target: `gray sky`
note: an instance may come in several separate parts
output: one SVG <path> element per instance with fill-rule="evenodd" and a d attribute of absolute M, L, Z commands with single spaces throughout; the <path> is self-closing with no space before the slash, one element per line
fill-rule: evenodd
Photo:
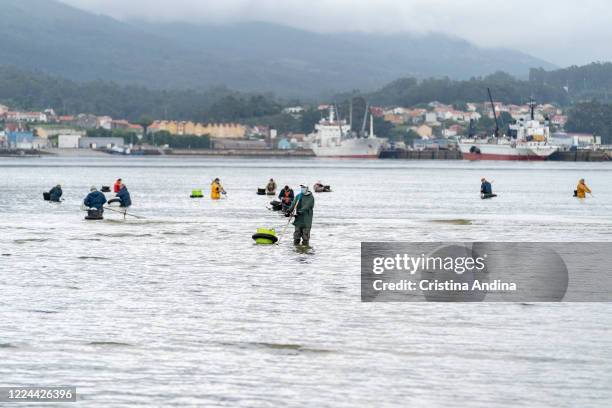
<path fill-rule="evenodd" d="M 521 50 L 561 66 L 607 60 L 612 60 L 612 6 L 608 0 L 369 0 L 60 0 L 66 3 L 88 10 L 122 19 L 135 18 L 145 18 L 150 20 L 204 22 L 266 21 L 314 31 L 419 32 L 442 32 L 464 38 L 480 46 L 505 47 Z"/>

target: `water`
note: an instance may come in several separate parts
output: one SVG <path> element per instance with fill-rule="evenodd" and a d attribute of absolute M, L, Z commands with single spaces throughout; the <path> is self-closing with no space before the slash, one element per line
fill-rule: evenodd
<path fill-rule="evenodd" d="M 612 398 L 612 307 L 608 304 L 362 304 L 359 297 L 360 241 L 508 240 L 513 241 L 609 241 L 612 237 L 612 165 L 605 163 L 509 163 L 228 159 L 113 158 L 44 158 L 40 159 L 0 159 L 0 377 L 3 385 L 77 385 L 81 406 L 378 407 L 408 406 L 533 407 L 608 407 Z M 280 234 L 287 220 L 265 208 L 270 199 L 254 194 L 271 177 L 291 187 L 320 180 L 333 186 L 333 194 L 317 194 L 311 250 L 296 249 L 290 244 L 291 227 L 279 247 L 254 246 L 251 236 L 258 227 L 275 227 Z M 132 193 L 132 212 L 147 219 L 126 219 L 107 212 L 104 222 L 86 222 L 78 206 L 91 185 L 110 185 L 121 176 Z M 189 199 L 191 188 L 207 189 L 213 177 L 220 177 L 229 195 L 227 200 Z M 571 197 L 578 178 L 585 177 L 596 197 L 582 202 Z M 63 185 L 65 201 L 60 205 L 42 202 L 42 193 L 58 182 Z M 495 200 L 479 200 L 480 176 L 494 180 Z"/>

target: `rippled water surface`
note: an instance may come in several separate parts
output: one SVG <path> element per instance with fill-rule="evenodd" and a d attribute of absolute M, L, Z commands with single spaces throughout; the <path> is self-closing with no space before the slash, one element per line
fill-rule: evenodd
<path fill-rule="evenodd" d="M 568 407 L 609 407 L 612 401 L 612 306 L 605 304 L 361 304 L 359 294 L 360 241 L 468 241 L 472 240 L 527 241 L 612 241 L 612 164 L 603 163 L 501 163 L 376 161 L 124 158 L 40 158 L 36 159 L 0 159 L 0 385 L 77 385 L 81 406 L 369 407 L 373 406 Z M 266 208 L 269 199 L 254 194 L 271 177 L 295 187 L 320 180 L 333 186 L 333 194 L 317 194 L 311 249 L 295 249 L 290 242 L 291 227 L 279 246 L 256 246 L 250 237 L 258 227 L 274 227 L 281 234 L 287 220 Z M 78 206 L 91 185 L 110 185 L 121 176 L 132 193 L 132 212 L 146 219 L 128 219 L 106 212 L 104 222 L 86 222 Z M 207 189 L 213 177 L 220 177 L 229 195 L 226 200 L 189 199 L 191 188 Z M 571 196 L 578 178 L 585 177 L 595 196 L 581 203 Z M 58 182 L 64 186 L 64 203 L 52 204 L 42 201 L 42 193 Z M 497 200 L 479 200 L 480 176 L 493 179 Z"/>

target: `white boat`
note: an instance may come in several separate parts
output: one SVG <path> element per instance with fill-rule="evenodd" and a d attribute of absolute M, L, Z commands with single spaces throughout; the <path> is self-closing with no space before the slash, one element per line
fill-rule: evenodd
<path fill-rule="evenodd" d="M 464 138 L 460 140 L 459 145 L 461 151 L 464 159 L 471 160 L 517 160 L 532 161 L 545 160 L 559 149 L 551 143 L 550 130 L 547 123 L 543 123 L 535 119 L 534 114 L 535 102 L 531 101 L 530 106 L 530 117 L 519 119 L 516 123 L 509 126 L 510 131 L 510 135 L 499 137 L 493 137 L 488 139 Z"/>
<path fill-rule="evenodd" d="M 378 158 L 381 151 L 387 139 L 375 137 L 373 127 L 373 117 L 370 115 L 370 130 L 369 135 L 363 137 L 359 137 L 354 134 L 351 129 L 351 125 L 344 120 L 336 118 L 334 107 L 332 105 L 329 109 L 329 117 L 320 121 L 315 127 L 315 131 L 307 137 L 307 144 L 317 157 L 358 158 Z"/>
<path fill-rule="evenodd" d="M 465 139 L 458 143 L 464 159 L 469 160 L 517 160 L 532 161 L 545 160 L 552 154 L 557 151 L 557 147 L 550 145 L 544 145 L 538 142 L 526 142 L 524 143 L 506 140 L 497 140 L 485 141 Z"/>

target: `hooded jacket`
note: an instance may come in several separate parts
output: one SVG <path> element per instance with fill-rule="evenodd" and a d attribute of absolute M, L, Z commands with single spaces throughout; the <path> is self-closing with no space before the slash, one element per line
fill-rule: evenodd
<path fill-rule="evenodd" d="M 586 193 L 591 193 L 591 191 L 588 186 L 584 183 L 579 183 L 577 186 L 576 193 L 578 198 L 586 198 Z"/>
<path fill-rule="evenodd" d="M 313 212 L 315 201 L 313 194 L 309 191 L 306 191 L 306 193 L 301 193 L 297 195 L 292 204 L 290 210 L 291 211 L 297 206 L 295 218 L 294 222 L 294 226 L 300 228 L 311 228 L 313 219 Z"/>
<path fill-rule="evenodd" d="M 130 194 L 126 187 L 122 186 L 118 193 L 115 195 L 121 200 L 121 204 L 120 206 L 125 208 L 130 207 L 132 203 L 131 200 Z"/>
<path fill-rule="evenodd" d="M 102 211 L 104 205 L 107 201 L 103 193 L 99 191 L 93 191 L 88 194 L 84 200 L 84 204 L 86 207 L 95 208 Z"/>
<path fill-rule="evenodd" d="M 487 194 L 492 194 L 492 186 L 490 182 L 486 181 L 481 184 L 481 193 L 486 195 Z"/>
<path fill-rule="evenodd" d="M 220 199 L 221 198 L 221 194 L 223 190 L 222 186 L 218 182 L 214 181 L 211 185 L 211 199 L 216 200 Z"/>
<path fill-rule="evenodd" d="M 59 202 L 63 192 L 61 188 L 62 187 L 56 186 L 49 191 L 50 197 L 50 201 L 55 202 Z"/>

